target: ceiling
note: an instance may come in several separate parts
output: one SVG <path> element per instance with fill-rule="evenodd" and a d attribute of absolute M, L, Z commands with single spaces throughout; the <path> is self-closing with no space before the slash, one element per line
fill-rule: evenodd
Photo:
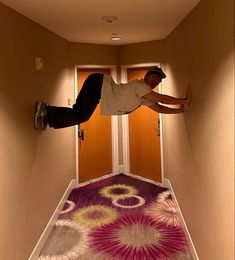
<path fill-rule="evenodd" d="M 120 45 L 148 41 L 157 40 L 166 38 L 169 34 L 201 0 L 108 0 L 84 0 L 86 1 L 77 0 L 1 0 L 1 2 L 41 25 L 71 42 L 92 43 L 101 44 Z M 101 18 L 105 16 L 116 16 L 118 19 L 112 22 L 106 22 Z M 121 41 L 112 41 L 111 37 L 113 33 L 121 37 Z"/>

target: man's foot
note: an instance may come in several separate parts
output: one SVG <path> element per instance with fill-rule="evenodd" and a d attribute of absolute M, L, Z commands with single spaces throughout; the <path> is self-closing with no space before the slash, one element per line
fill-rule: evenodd
<path fill-rule="evenodd" d="M 34 124 L 35 129 L 44 130 L 46 129 L 48 123 L 47 120 L 47 108 L 48 104 L 44 102 L 36 102 L 35 107 Z"/>

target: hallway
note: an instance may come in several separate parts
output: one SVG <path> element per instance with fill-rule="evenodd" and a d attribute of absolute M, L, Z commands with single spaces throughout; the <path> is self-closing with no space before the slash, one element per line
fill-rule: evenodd
<path fill-rule="evenodd" d="M 16 1 L 4 0 L 0 3 L 0 29 L 1 33 L 0 50 L 0 116 L 1 120 L 0 137 L 1 141 L 0 150 L 0 205 L 2 210 L 0 216 L 0 260 L 25 260 L 29 258 L 67 188 L 76 177 L 76 129 L 72 127 L 61 130 L 48 128 L 45 132 L 35 131 L 33 126 L 34 108 L 35 101 L 40 100 L 55 106 L 72 106 L 75 96 L 75 67 L 85 65 L 115 66 L 117 83 L 121 82 L 121 69 L 123 65 L 130 66 L 149 63 L 159 63 L 167 76 L 162 85 L 162 93 L 174 96 L 183 96 L 188 85 L 192 87 L 193 98 L 191 106 L 181 115 L 163 115 L 164 167 L 164 176 L 170 181 L 197 253 L 200 260 L 234 260 L 234 254 L 234 0 L 201 0 L 165 37 L 152 40 L 125 44 L 102 44 L 70 41 L 55 33 L 17 11 L 3 4 L 3 2 L 25 3 L 29 0 Z M 117 161 L 120 174 L 128 154 L 121 154 Z M 118 121 L 119 146 L 126 145 L 122 140 L 123 124 Z M 36 58 L 41 58 L 43 62 L 42 70 L 35 65 Z M 50 19 L 55 20 L 54 12 L 48 8 Z M 144 34 L 144 28 L 136 26 L 140 35 Z M 158 7 L 146 9 L 155 12 Z M 132 15 L 128 15 L 128 20 L 132 21 Z M 54 1 L 44 1 L 50 4 Z M 59 17 L 62 22 L 62 12 Z M 142 22 L 137 16 L 137 22 Z M 174 8 L 169 10 L 174 13 Z"/>

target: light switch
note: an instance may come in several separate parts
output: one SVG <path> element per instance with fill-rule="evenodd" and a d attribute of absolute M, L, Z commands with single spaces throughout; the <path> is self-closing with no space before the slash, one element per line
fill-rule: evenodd
<path fill-rule="evenodd" d="M 35 69 L 37 70 L 39 70 L 43 69 L 44 63 L 43 59 L 40 57 L 36 57 L 35 60 Z"/>

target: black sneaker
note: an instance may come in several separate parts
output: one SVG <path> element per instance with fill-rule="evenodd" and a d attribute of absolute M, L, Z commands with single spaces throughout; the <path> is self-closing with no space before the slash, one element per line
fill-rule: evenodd
<path fill-rule="evenodd" d="M 47 122 L 47 108 L 48 104 L 44 102 L 36 102 L 35 107 L 35 108 L 34 125 L 35 129 L 44 130 L 46 129 L 48 123 Z"/>

